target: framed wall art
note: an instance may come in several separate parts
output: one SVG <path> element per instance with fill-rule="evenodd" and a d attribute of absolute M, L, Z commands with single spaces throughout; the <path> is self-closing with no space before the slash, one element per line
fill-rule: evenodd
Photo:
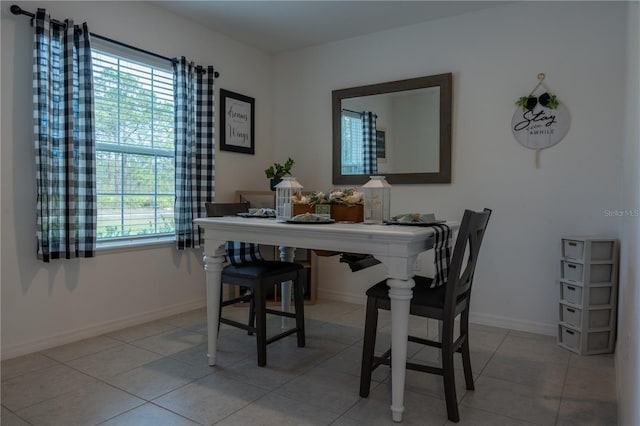
<path fill-rule="evenodd" d="M 220 102 L 221 106 L 220 127 L 221 131 L 220 144 L 220 149 L 224 151 L 230 151 L 255 155 L 255 99 L 250 97 L 229 91 L 224 89 L 220 89 Z"/>

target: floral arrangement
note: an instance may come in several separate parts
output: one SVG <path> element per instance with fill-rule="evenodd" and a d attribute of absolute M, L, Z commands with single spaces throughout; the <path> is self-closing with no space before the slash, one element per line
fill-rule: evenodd
<path fill-rule="evenodd" d="M 362 193 L 357 190 L 357 188 L 352 188 L 344 189 L 336 188 L 327 194 L 323 192 L 315 192 L 304 195 L 295 195 L 292 197 L 292 201 L 297 204 L 306 204 L 312 206 L 318 204 L 340 204 L 350 206 L 364 203 L 364 198 Z"/>
<path fill-rule="evenodd" d="M 329 203 L 328 199 L 325 193 L 321 192 L 315 192 L 308 194 L 296 194 L 291 197 L 294 204 L 303 204 L 312 206 L 318 204 L 325 204 Z"/>
<path fill-rule="evenodd" d="M 364 195 L 355 188 L 349 188 L 347 189 L 335 189 L 331 191 L 328 197 L 330 203 L 349 205 L 364 204 Z"/>

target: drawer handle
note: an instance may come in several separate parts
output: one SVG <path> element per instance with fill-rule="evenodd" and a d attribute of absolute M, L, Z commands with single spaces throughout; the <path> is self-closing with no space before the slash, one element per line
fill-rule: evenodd
<path fill-rule="evenodd" d="M 567 333 L 571 335 L 574 335 L 574 332 L 570 330 L 566 330 L 566 334 Z"/>
<path fill-rule="evenodd" d="M 576 289 L 576 287 L 568 286 L 567 285 L 567 289 L 571 291 L 575 291 Z"/>
<path fill-rule="evenodd" d="M 573 313 L 575 313 L 575 310 L 571 308 L 567 308 L 567 311 Z"/>
<path fill-rule="evenodd" d="M 576 265 L 570 264 L 567 265 L 568 267 L 569 268 L 575 269 L 576 267 Z"/>
<path fill-rule="evenodd" d="M 573 246 L 573 247 L 577 246 L 577 243 L 573 242 L 569 242 L 568 244 L 569 246 Z"/>

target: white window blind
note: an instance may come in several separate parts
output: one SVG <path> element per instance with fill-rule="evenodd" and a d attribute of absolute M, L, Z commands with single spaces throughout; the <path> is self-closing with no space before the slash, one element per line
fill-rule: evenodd
<path fill-rule="evenodd" d="M 174 187 L 174 114 L 173 75 L 171 70 L 97 49 L 92 50 L 94 82 L 98 221 L 97 226 L 98 241 L 139 238 L 172 234 L 175 230 L 173 212 L 175 194 Z"/>
<path fill-rule="evenodd" d="M 348 111 L 343 111 L 342 116 L 342 175 L 364 174 L 364 152 L 363 129 L 363 122 L 360 114 L 355 113 Z"/>

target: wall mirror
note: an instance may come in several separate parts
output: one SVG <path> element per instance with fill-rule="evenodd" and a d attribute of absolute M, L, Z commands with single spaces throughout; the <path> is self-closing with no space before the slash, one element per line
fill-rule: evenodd
<path fill-rule="evenodd" d="M 332 92 L 333 154 L 333 184 L 364 184 L 371 175 L 384 175 L 391 184 L 451 183 L 451 128 L 452 106 L 452 73 L 443 74 L 336 90 Z"/>

